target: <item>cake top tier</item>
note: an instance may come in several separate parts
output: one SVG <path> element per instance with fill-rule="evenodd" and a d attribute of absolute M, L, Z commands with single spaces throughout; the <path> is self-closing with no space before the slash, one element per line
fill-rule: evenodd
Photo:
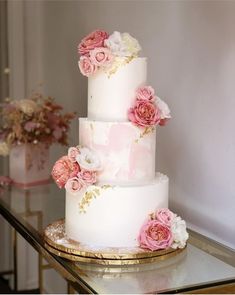
<path fill-rule="evenodd" d="M 167 105 L 160 98 L 156 96 L 154 89 L 150 86 L 146 85 L 147 77 L 147 60 L 143 57 L 137 57 L 141 49 L 139 42 L 128 33 L 121 33 L 116 31 L 110 35 L 106 32 L 102 30 L 96 30 L 91 33 L 82 39 L 78 46 L 79 60 L 78 64 L 82 74 L 88 77 L 88 118 L 93 120 L 106 121 L 129 121 L 141 128 L 146 128 L 164 124 L 170 117 L 170 111 Z"/>

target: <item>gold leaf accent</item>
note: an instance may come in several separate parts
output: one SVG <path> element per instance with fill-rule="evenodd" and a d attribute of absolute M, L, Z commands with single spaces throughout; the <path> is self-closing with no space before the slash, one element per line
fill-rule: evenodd
<path fill-rule="evenodd" d="M 155 214 L 153 212 L 150 214 L 149 215 L 150 220 L 154 220 L 155 218 Z"/>
<path fill-rule="evenodd" d="M 137 143 L 138 143 L 140 139 L 149 134 L 153 132 L 154 132 L 155 128 L 154 126 L 149 126 L 151 127 L 145 127 L 143 131 L 143 132 L 140 133 L 139 138 L 134 141 Z"/>
<path fill-rule="evenodd" d="M 108 184 L 104 184 L 106 185 L 102 185 L 101 188 L 104 189 L 112 188 L 112 186 Z"/>
<path fill-rule="evenodd" d="M 110 188 L 113 186 L 106 184 L 108 185 L 103 185 L 100 187 L 93 186 L 89 191 L 86 191 L 80 203 L 79 204 L 80 213 L 86 213 L 86 212 L 85 208 L 89 206 L 92 200 L 98 198 L 96 197 L 100 196 L 102 188 L 103 190 L 106 189 Z"/>
<path fill-rule="evenodd" d="M 109 79 L 111 76 L 111 75 L 115 74 L 119 67 L 123 66 L 131 62 L 133 58 L 138 57 L 136 56 L 129 56 L 131 57 L 120 58 L 116 57 L 115 60 L 112 65 L 110 69 L 109 67 L 107 71 L 108 77 Z"/>

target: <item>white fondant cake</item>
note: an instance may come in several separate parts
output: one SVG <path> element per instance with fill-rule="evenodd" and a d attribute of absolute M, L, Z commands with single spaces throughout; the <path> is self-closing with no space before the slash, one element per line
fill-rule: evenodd
<path fill-rule="evenodd" d="M 79 118 L 79 145 L 75 147 L 70 147 L 67 155 L 60 158 L 53 167 L 52 175 L 59 187 L 66 187 L 66 214 L 65 221 L 66 233 L 69 238 L 95 248 L 104 247 L 117 247 L 122 248 L 138 246 L 152 251 L 170 248 L 184 248 L 188 236 L 185 223 L 182 219 L 168 209 L 168 177 L 160 173 L 155 174 L 156 128 L 165 125 L 170 118 L 170 111 L 166 103 L 156 96 L 154 89 L 146 84 L 147 63 L 146 58 L 137 58 L 140 47 L 139 42 L 127 33 L 115 32 L 109 36 L 107 32 L 100 30 L 96 30 L 83 39 L 78 47 L 78 51 L 81 56 L 78 64 L 82 74 L 88 77 L 88 118 Z"/>
<path fill-rule="evenodd" d="M 100 190 L 100 194 L 95 197 L 97 198 L 90 199 L 90 203 L 86 203 L 86 196 L 84 190 L 76 194 L 66 193 L 66 233 L 70 238 L 92 246 L 115 247 L 134 247 L 138 246 L 137 237 L 141 227 L 151 213 L 155 212 L 159 208 L 168 208 L 168 177 L 161 174 L 157 174 L 156 179 L 149 184 L 144 186 L 133 186 L 125 187 L 119 186 L 107 187 L 103 189 L 98 185 L 88 188 L 89 192 L 97 188 Z M 86 212 L 81 212 L 81 207 Z M 82 204 L 85 204 L 83 208 Z M 84 201 L 82 202 L 83 197 Z"/>
<path fill-rule="evenodd" d="M 148 133 L 143 135 L 144 131 L 134 125 L 130 122 L 109 122 L 95 121 L 84 118 L 80 118 L 79 123 L 79 144 L 87 147 L 96 152 L 100 159 L 102 164 L 102 169 L 99 173 L 99 181 L 110 184 L 125 185 L 145 184 L 152 180 L 155 176 L 155 151 L 156 133 L 155 128 L 151 129 Z"/>
<path fill-rule="evenodd" d="M 146 58 L 135 58 L 128 63 L 120 67 L 115 73 L 110 75 L 102 71 L 97 72 L 95 75 L 88 78 L 88 118 L 90 119 L 106 121 L 127 121 L 127 109 L 133 104 L 135 96 L 135 92 L 138 87 L 145 85 L 147 77 L 147 63 Z"/>

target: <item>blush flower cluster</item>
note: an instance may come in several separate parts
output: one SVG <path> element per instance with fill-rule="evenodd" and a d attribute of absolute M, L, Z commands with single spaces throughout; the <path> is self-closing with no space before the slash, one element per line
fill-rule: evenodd
<path fill-rule="evenodd" d="M 142 86 L 137 89 L 135 99 L 134 105 L 128 110 L 128 119 L 134 124 L 140 127 L 147 127 L 159 125 L 161 126 L 165 125 L 167 121 L 171 118 L 170 111 L 168 105 L 158 97 L 155 94 L 154 89 L 150 86 Z"/>
<path fill-rule="evenodd" d="M 114 63 L 116 58 L 121 57 L 132 57 L 137 56 L 140 49 L 139 42 L 127 33 L 123 33 L 115 32 L 109 36 L 109 34 L 102 30 L 95 30 L 88 35 L 79 43 L 78 48 L 78 52 L 80 56 L 81 54 L 78 64 L 80 70 L 83 75 L 88 77 L 96 73 L 101 68 L 105 69 L 109 67 Z"/>
<path fill-rule="evenodd" d="M 76 193 L 81 190 L 92 184 L 96 183 L 97 179 L 97 172 L 101 169 L 101 165 L 99 159 L 95 153 L 89 149 L 84 147 L 70 147 L 68 150 L 68 154 L 64 156 L 57 160 L 53 167 L 52 172 L 52 176 L 59 188 L 65 188 L 68 192 L 72 193 Z"/>
<path fill-rule="evenodd" d="M 68 145 L 68 133 L 71 121 L 75 117 L 75 113 L 64 113 L 61 105 L 57 104 L 53 98 L 43 96 L 39 93 L 34 93 L 31 98 L 17 100 L 7 99 L 0 104 L 0 155 L 5 156 L 9 154 L 11 147 L 22 144 L 30 143 L 34 144 L 43 143 L 48 146 L 52 145 L 54 143 L 58 143 L 64 145 Z"/>
<path fill-rule="evenodd" d="M 183 248 L 186 246 L 186 242 L 188 238 L 188 234 L 186 230 L 186 225 L 185 221 L 168 209 L 166 207 L 161 209 L 157 210 L 153 217 L 148 220 L 142 227 L 138 239 L 140 248 L 147 249 L 153 251 L 163 249 L 174 248 L 172 249 Z"/>

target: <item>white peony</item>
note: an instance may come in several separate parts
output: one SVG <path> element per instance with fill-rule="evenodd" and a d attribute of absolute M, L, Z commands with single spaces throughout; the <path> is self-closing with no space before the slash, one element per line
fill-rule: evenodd
<path fill-rule="evenodd" d="M 130 53 L 129 56 L 137 56 L 139 51 L 141 50 L 141 48 L 139 42 L 129 34 L 127 33 L 123 33 L 122 36 L 123 43 L 124 43 L 126 47 L 126 51 Z"/>
<path fill-rule="evenodd" d="M 110 35 L 108 39 L 105 40 L 104 44 L 109 48 L 113 55 L 121 57 L 128 57 L 137 56 L 138 52 L 142 49 L 141 48 L 137 40 L 127 33 L 120 34 L 122 33 L 115 31 L 114 33 Z"/>
<path fill-rule="evenodd" d="M 1 142 L 0 145 L 0 155 L 3 156 L 7 156 L 9 153 L 9 148 L 6 142 Z"/>
<path fill-rule="evenodd" d="M 99 158 L 94 152 L 87 148 L 83 147 L 84 148 L 79 148 L 79 152 L 80 152 L 76 157 L 76 161 L 77 161 L 81 168 L 91 171 L 97 171 L 101 169 L 101 163 Z"/>
<path fill-rule="evenodd" d="M 189 236 L 187 231 L 186 228 L 186 224 L 184 220 L 182 220 L 182 218 L 178 216 L 177 216 L 172 220 L 171 229 L 173 237 L 173 244 L 170 246 L 175 249 L 179 248 L 183 248 L 186 246 L 186 242 Z"/>
<path fill-rule="evenodd" d="M 165 118 L 169 119 L 171 118 L 170 111 L 170 110 L 167 104 L 162 100 L 158 97 L 156 99 L 156 104 L 159 109 L 160 109 L 161 113 L 161 119 L 167 119 Z"/>

